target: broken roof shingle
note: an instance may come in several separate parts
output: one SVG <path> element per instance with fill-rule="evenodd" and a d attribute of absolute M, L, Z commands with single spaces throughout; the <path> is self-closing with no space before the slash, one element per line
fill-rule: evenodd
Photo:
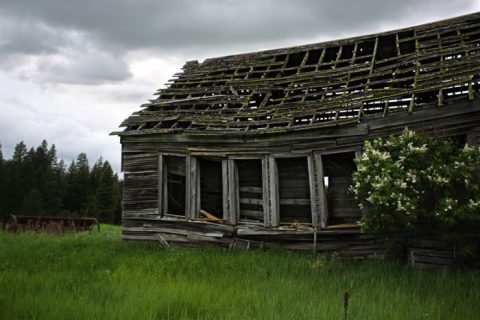
<path fill-rule="evenodd" d="M 475 99 L 480 93 L 480 12 L 469 15 L 424 25 L 372 35 L 302 46 L 208 59 L 201 63 L 190 61 L 185 64 L 182 72 L 175 75 L 167 88 L 158 90 L 158 98 L 142 105 L 142 109 L 125 120 L 121 126 L 126 130 L 116 133 L 122 136 L 159 133 L 222 134 L 257 134 L 312 129 L 361 121 L 373 117 L 384 117 L 393 112 L 414 112 L 415 110 L 451 104 L 458 100 Z"/>

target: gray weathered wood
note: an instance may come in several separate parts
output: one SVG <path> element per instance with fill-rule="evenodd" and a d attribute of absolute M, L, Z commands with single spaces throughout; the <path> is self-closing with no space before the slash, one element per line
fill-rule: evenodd
<path fill-rule="evenodd" d="M 165 206 L 164 201 L 165 201 L 164 192 L 165 182 L 164 184 L 165 176 L 164 172 L 165 166 L 164 161 L 164 157 L 161 153 L 158 157 L 158 188 L 158 211 L 160 215 L 162 215 L 167 212 L 164 210 Z"/>
<path fill-rule="evenodd" d="M 197 158 L 191 156 L 187 156 L 186 163 L 187 170 L 186 173 L 186 190 L 187 188 L 186 197 L 186 215 L 187 219 L 197 218 L 200 210 L 200 173 L 201 175 L 198 160 Z"/>
<path fill-rule="evenodd" d="M 279 225 L 280 221 L 280 210 L 279 191 L 278 170 L 276 160 L 274 157 L 268 157 L 269 175 L 269 179 L 270 191 L 269 198 L 271 208 L 270 211 L 270 226 L 275 227 Z"/>
<path fill-rule="evenodd" d="M 316 198 L 316 202 L 318 206 L 317 212 L 318 214 L 317 220 L 320 227 L 326 227 L 328 224 L 328 209 L 326 193 L 324 182 L 324 173 L 322 157 L 320 153 L 314 153 L 312 158 L 313 162 L 314 169 L 316 173 L 316 182 L 315 184 L 316 188 L 316 192 L 315 194 Z"/>
<path fill-rule="evenodd" d="M 267 227 L 271 226 L 271 218 L 270 193 L 270 178 L 269 180 L 270 173 L 268 160 L 267 156 L 262 159 L 262 188 L 263 202 L 264 222 L 264 226 Z"/>
<path fill-rule="evenodd" d="M 222 186 L 223 196 L 222 194 L 223 219 L 228 222 L 226 223 L 232 224 L 231 212 L 230 205 L 229 196 L 230 198 L 229 191 L 230 191 L 229 184 L 228 164 L 228 160 L 223 158 L 222 163 Z"/>
<path fill-rule="evenodd" d="M 311 207 L 312 221 L 312 225 L 316 228 L 319 224 L 319 207 L 317 204 L 318 202 L 317 189 L 316 185 L 318 180 L 317 176 L 318 174 L 315 169 L 313 154 L 310 154 L 307 159 L 308 161 L 308 168 L 310 195 Z"/>

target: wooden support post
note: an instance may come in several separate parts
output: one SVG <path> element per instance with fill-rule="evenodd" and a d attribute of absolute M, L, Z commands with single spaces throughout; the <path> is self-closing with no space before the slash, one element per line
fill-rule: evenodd
<path fill-rule="evenodd" d="M 164 155 L 160 154 L 158 157 L 158 169 L 157 173 L 158 179 L 158 212 L 162 217 L 168 210 L 168 192 L 167 188 L 168 184 L 167 171 L 166 163 Z"/>
<path fill-rule="evenodd" d="M 314 227 L 318 226 L 323 228 L 327 226 L 328 220 L 328 209 L 326 192 L 324 182 L 324 173 L 322 157 L 320 153 L 314 152 L 309 161 L 309 172 L 311 165 L 311 170 L 315 172 L 314 183 L 314 192 L 316 211 L 316 224 Z M 314 221 L 312 218 L 312 224 Z"/>
<path fill-rule="evenodd" d="M 475 94 L 474 89 L 472 84 L 473 78 L 473 76 L 469 76 L 468 89 L 468 96 L 470 101 L 473 101 L 475 98 Z"/>
<path fill-rule="evenodd" d="M 186 218 L 190 220 L 196 217 L 198 217 L 200 209 L 200 171 L 199 162 L 197 158 L 191 156 L 187 156 L 186 161 L 186 211 Z"/>
<path fill-rule="evenodd" d="M 279 192 L 278 169 L 275 157 L 269 157 L 268 160 L 269 165 L 270 195 L 271 214 L 270 218 L 270 222 L 272 227 L 278 227 L 280 222 L 280 209 Z"/>
<path fill-rule="evenodd" d="M 270 190 L 269 181 L 269 172 L 268 159 L 269 158 L 266 157 L 262 158 L 262 188 L 263 204 L 264 226 L 269 228 L 270 224 L 270 193 L 269 188 Z"/>
<path fill-rule="evenodd" d="M 318 225 L 319 210 L 317 192 L 316 184 L 318 183 L 317 173 L 315 169 L 314 163 L 313 154 L 307 157 L 308 163 L 308 167 L 309 185 L 310 189 L 311 211 L 311 215 L 312 215 L 311 219 L 313 227 L 316 228 Z"/>
<path fill-rule="evenodd" d="M 230 215 L 232 224 L 236 224 L 240 218 L 239 186 L 238 169 L 236 162 L 232 159 L 228 159 L 229 177 L 229 198 L 231 214 Z"/>
<path fill-rule="evenodd" d="M 223 217 L 226 222 L 231 225 L 235 225 L 239 221 L 240 212 L 238 178 L 238 169 L 236 165 L 235 160 L 231 159 L 223 159 L 222 162 L 222 178 L 223 200 Z"/>
<path fill-rule="evenodd" d="M 278 171 L 275 158 L 270 156 L 269 156 L 262 159 L 262 169 L 263 191 L 264 222 L 265 227 L 278 227 L 280 220 L 279 196 L 278 175 Z"/>
<path fill-rule="evenodd" d="M 228 183 L 229 185 L 228 172 L 228 160 L 223 158 L 222 163 L 222 188 L 223 198 L 222 202 L 223 208 L 223 220 L 230 224 L 230 210 L 228 198 L 229 198 L 229 188 Z"/>

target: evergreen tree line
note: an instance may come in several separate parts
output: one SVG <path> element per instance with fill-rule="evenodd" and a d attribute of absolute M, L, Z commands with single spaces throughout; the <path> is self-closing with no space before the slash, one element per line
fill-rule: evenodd
<path fill-rule="evenodd" d="M 121 198 L 122 182 L 113 171 L 111 165 L 100 157 L 91 168 L 86 154 L 81 152 L 67 167 L 62 158 L 58 161 L 54 143 L 49 149 L 48 144 L 45 140 L 36 148 L 28 148 L 22 141 L 16 145 L 12 159 L 4 159 L 0 143 L 0 214 L 2 218 L 9 214 L 22 215 L 67 216 L 81 216 L 96 217 L 100 222 L 120 224 L 121 220 Z"/>

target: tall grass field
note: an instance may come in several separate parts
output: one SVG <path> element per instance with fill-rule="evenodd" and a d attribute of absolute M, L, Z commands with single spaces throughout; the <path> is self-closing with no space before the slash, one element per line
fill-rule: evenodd
<path fill-rule="evenodd" d="M 36 234 L 32 233 L 14 234 L 0 233 L 0 319 L 243 319 L 344 319 L 344 293 L 349 292 L 348 319 L 480 319 L 480 270 L 421 271 L 413 269 L 401 263 L 384 261 L 348 262 L 333 261 L 325 257 L 278 250 L 260 251 L 228 251 L 210 248 L 199 250 L 177 249 L 160 249 L 154 244 L 133 244 L 120 241 L 120 227 L 102 226 L 102 231 L 60 235 Z"/>

